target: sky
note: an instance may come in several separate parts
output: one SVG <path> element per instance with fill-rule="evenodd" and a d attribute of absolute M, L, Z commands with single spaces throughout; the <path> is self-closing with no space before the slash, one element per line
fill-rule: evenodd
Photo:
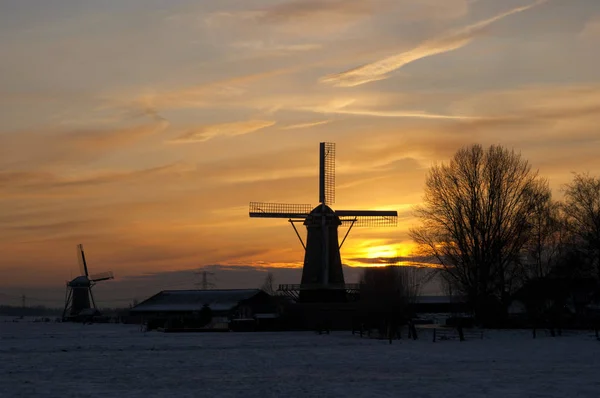
<path fill-rule="evenodd" d="M 518 151 L 549 181 L 557 199 L 574 171 L 600 175 L 600 69 L 600 0 L 227 0 L 0 0 L 0 302 L 23 295 L 61 301 L 66 280 L 78 275 L 76 244 L 84 244 L 91 273 L 112 270 L 117 278 L 96 287 L 107 303 L 143 298 L 163 288 L 192 288 L 199 280 L 195 270 L 211 269 L 218 287 L 258 287 L 267 271 L 274 271 L 276 283 L 298 283 L 304 251 L 286 220 L 249 219 L 248 201 L 318 204 L 318 144 L 324 140 L 337 143 L 336 209 L 398 209 L 398 228 L 354 228 L 342 250 L 348 282 L 357 281 L 356 267 L 376 262 L 378 257 L 410 257 L 413 246 L 407 231 L 417 223 L 411 211 L 421 200 L 428 167 L 447 160 L 462 146 L 500 144 Z"/>

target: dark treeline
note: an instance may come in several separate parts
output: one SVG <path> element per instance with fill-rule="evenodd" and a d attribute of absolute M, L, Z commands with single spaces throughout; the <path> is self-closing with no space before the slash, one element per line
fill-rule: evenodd
<path fill-rule="evenodd" d="M 0 305 L 0 316 L 13 316 L 17 317 L 24 316 L 36 316 L 57 317 L 61 317 L 63 312 L 63 308 L 52 308 L 41 305 L 35 306 L 28 306 L 24 307 L 22 306 Z M 127 308 L 103 308 L 101 313 L 115 316 L 127 312 Z"/>
<path fill-rule="evenodd" d="M 475 316 L 480 322 L 490 324 L 506 320 L 509 306 L 517 299 L 524 303 L 533 320 L 559 319 L 568 305 L 574 312 L 585 312 L 589 305 L 599 299 L 598 290 L 600 275 L 600 178 L 587 174 L 574 174 L 572 180 L 562 188 L 563 200 L 554 200 L 547 180 L 541 177 L 519 153 L 499 146 L 492 146 L 486 149 L 479 145 L 473 145 L 459 150 L 449 162 L 433 166 L 427 175 L 423 203 L 415 211 L 421 225 L 411 230 L 411 236 L 420 247 L 421 255 L 430 257 L 439 267 L 438 272 L 450 291 L 466 298 Z"/>
<path fill-rule="evenodd" d="M 17 317 L 22 316 L 46 316 L 51 317 L 58 316 L 62 315 L 62 309 L 58 308 L 49 308 L 41 305 L 37 306 L 26 307 L 18 306 L 0 305 L 0 315 L 5 316 L 13 316 Z"/>

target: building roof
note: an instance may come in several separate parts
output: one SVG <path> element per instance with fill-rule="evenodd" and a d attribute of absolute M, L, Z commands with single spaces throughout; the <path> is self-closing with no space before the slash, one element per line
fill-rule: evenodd
<path fill-rule="evenodd" d="M 69 282 L 68 285 L 71 287 L 90 287 L 90 281 L 87 276 L 78 276 Z"/>
<path fill-rule="evenodd" d="M 132 312 L 183 312 L 200 311 L 205 304 L 213 311 L 227 311 L 232 309 L 237 306 L 240 302 L 248 299 L 258 294 L 267 294 L 258 289 L 226 289 L 222 290 L 166 290 L 159 293 L 140 303 L 131 309 Z"/>
<path fill-rule="evenodd" d="M 441 295 L 437 296 L 417 296 L 415 302 L 418 304 L 442 304 L 463 303 L 466 301 L 466 298 L 459 296 L 446 296 Z"/>

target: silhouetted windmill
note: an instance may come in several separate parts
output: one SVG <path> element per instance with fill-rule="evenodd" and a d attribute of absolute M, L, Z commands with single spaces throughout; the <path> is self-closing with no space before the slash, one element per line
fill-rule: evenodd
<path fill-rule="evenodd" d="M 96 274 L 89 276 L 83 245 L 79 244 L 77 250 L 81 275 L 66 283 L 67 288 L 65 299 L 65 305 L 63 313 L 63 320 L 80 320 L 86 317 L 90 317 L 98 314 L 92 291 L 92 287 L 98 282 L 115 278 L 112 271 Z"/>
<path fill-rule="evenodd" d="M 347 290 L 356 289 L 356 286 L 345 285 L 341 260 L 340 249 L 353 227 L 389 227 L 397 225 L 397 211 L 357 210 L 333 210 L 329 205 L 333 204 L 335 199 L 335 144 L 321 142 L 320 146 L 319 169 L 319 205 L 315 207 L 307 204 L 290 204 L 250 202 L 249 217 L 266 218 L 286 218 L 291 223 L 305 251 L 301 285 L 280 285 L 280 290 L 291 292 L 293 296 L 304 302 L 341 301 L 345 300 Z M 303 241 L 295 225 L 296 222 L 302 222 L 307 228 L 306 245 Z M 339 225 L 348 225 L 348 229 L 340 244 L 338 240 L 338 229 Z"/>

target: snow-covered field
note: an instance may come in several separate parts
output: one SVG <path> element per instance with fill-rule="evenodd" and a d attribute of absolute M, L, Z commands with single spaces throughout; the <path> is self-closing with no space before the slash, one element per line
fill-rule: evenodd
<path fill-rule="evenodd" d="M 455 340 L 432 342 L 429 334 L 416 341 L 395 341 L 393 346 L 382 340 L 361 339 L 348 332 L 332 332 L 331 336 L 300 332 L 278 333 L 226 333 L 184 334 L 142 333 L 138 326 L 109 324 L 87 325 L 60 323 L 5 322 L 0 317 L 0 397 L 316 397 L 561 397 L 600 397 L 600 345 L 591 332 L 573 333 L 553 339 L 542 332 L 535 341 L 527 331 L 487 331 L 484 339 L 461 342 Z"/>

